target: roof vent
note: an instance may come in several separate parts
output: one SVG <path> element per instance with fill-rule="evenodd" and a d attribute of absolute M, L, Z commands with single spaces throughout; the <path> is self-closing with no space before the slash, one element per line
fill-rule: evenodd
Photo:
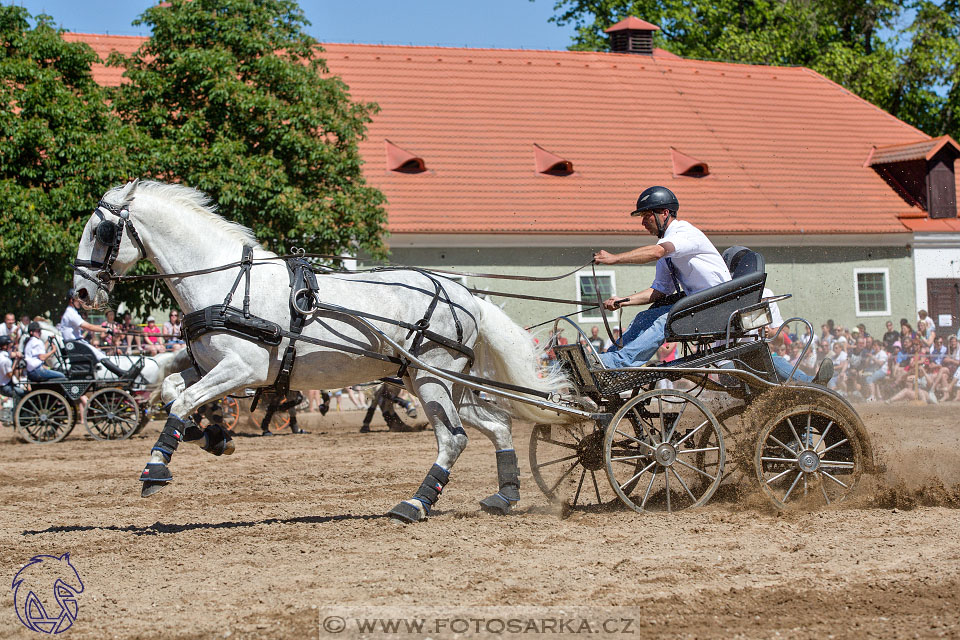
<path fill-rule="evenodd" d="M 387 169 L 391 171 L 403 173 L 421 173 L 427 170 L 424 159 L 396 145 L 389 140 L 385 140 Z"/>
<path fill-rule="evenodd" d="M 658 26 L 631 16 L 604 30 L 610 37 L 610 47 L 612 52 L 651 55 L 654 51 L 653 42 L 653 32 L 660 30 Z"/>
<path fill-rule="evenodd" d="M 709 167 L 707 163 L 685 154 L 672 147 L 670 147 L 673 169 L 673 176 L 678 177 L 683 176 L 701 178 L 710 175 Z"/>
<path fill-rule="evenodd" d="M 544 149 L 538 145 L 534 143 L 535 163 L 537 173 L 559 176 L 566 176 L 574 173 L 573 163 Z"/>
<path fill-rule="evenodd" d="M 930 218 L 957 218 L 956 188 L 954 162 L 960 155 L 960 146 L 949 135 L 911 143 L 873 148 L 865 164 L 873 168 L 905 201 L 926 211 Z"/>

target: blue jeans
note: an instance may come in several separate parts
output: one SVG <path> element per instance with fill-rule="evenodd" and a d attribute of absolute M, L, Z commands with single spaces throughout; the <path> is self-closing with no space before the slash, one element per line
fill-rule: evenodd
<path fill-rule="evenodd" d="M 66 377 L 63 373 L 45 368 L 41 366 L 27 373 L 28 379 L 32 382 L 42 382 L 57 379 L 66 379 Z"/>
<path fill-rule="evenodd" d="M 667 315 L 673 305 L 645 309 L 636 316 L 622 337 L 623 347 L 617 349 L 616 344 L 608 351 L 600 355 L 601 360 L 607 368 L 619 368 L 643 365 L 655 354 L 659 346 L 663 343 L 665 326 Z"/>
<path fill-rule="evenodd" d="M 7 384 L 0 386 L 0 395 L 12 398 L 17 402 L 26 394 L 11 382 L 8 382 Z"/>
<path fill-rule="evenodd" d="M 776 354 L 772 354 L 772 358 L 775 370 L 782 380 L 786 381 L 790 376 L 794 366 L 781 356 Z M 805 374 L 798 367 L 793 379 L 798 381 L 807 382 L 811 382 L 814 377 L 807 374 Z"/>

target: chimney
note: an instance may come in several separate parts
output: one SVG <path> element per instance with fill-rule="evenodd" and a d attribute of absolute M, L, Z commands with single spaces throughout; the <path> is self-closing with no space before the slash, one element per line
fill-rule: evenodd
<path fill-rule="evenodd" d="M 653 55 L 653 32 L 660 30 L 658 26 L 631 16 L 604 30 L 610 37 L 610 47 L 612 52 L 638 54 Z"/>

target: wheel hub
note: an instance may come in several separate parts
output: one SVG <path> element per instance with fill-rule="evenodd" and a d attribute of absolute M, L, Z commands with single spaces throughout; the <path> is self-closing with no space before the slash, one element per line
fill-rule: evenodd
<path fill-rule="evenodd" d="M 603 431 L 594 431 L 583 438 L 579 443 L 577 447 L 577 453 L 579 457 L 579 462 L 588 470 L 595 471 L 604 468 L 603 443 Z"/>
<path fill-rule="evenodd" d="M 116 416 L 113 412 L 107 412 L 107 420 L 115 420 Z"/>
<path fill-rule="evenodd" d="M 45 424 L 48 420 L 48 415 L 45 413 L 41 413 L 39 417 L 40 423 Z"/>
<path fill-rule="evenodd" d="M 655 457 L 656 461 L 662 466 L 670 466 L 677 460 L 677 450 L 675 446 L 669 443 L 662 443 L 656 447 Z"/>
<path fill-rule="evenodd" d="M 806 473 L 813 473 L 819 468 L 820 462 L 819 456 L 813 451 L 808 450 L 803 452 L 798 456 L 797 463 L 801 470 Z"/>

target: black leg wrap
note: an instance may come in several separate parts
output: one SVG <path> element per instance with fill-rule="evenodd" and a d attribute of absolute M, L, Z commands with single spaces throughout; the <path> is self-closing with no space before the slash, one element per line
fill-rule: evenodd
<path fill-rule="evenodd" d="M 216 456 L 226 455 L 230 455 L 235 451 L 235 446 L 232 442 L 232 437 L 227 429 L 218 424 L 210 424 L 203 432 L 205 439 L 205 444 L 200 447 L 204 450 L 211 453 Z"/>
<path fill-rule="evenodd" d="M 153 449 L 160 452 L 163 456 L 166 462 L 169 462 L 180 443 L 184 438 L 184 431 L 187 424 L 176 416 L 171 414 L 167 419 L 163 429 Z"/>
<path fill-rule="evenodd" d="M 519 486 L 519 469 L 515 450 L 502 450 L 496 452 L 498 472 L 499 491 L 480 502 L 481 508 L 486 512 L 501 515 L 509 513 L 513 505 L 520 499 Z"/>
<path fill-rule="evenodd" d="M 413 500 L 401 502 L 390 510 L 387 515 L 406 522 L 411 523 L 421 520 L 425 514 L 429 514 L 431 508 L 436 502 L 449 480 L 449 472 L 438 465 L 434 464 L 423 482 L 414 495 Z M 417 506 L 411 502 L 422 504 L 423 511 Z"/>
<path fill-rule="evenodd" d="M 437 501 L 444 487 L 449 482 L 449 472 L 438 465 L 434 464 L 421 485 L 414 495 L 414 499 L 419 500 L 424 506 L 428 514 L 431 508 Z"/>

